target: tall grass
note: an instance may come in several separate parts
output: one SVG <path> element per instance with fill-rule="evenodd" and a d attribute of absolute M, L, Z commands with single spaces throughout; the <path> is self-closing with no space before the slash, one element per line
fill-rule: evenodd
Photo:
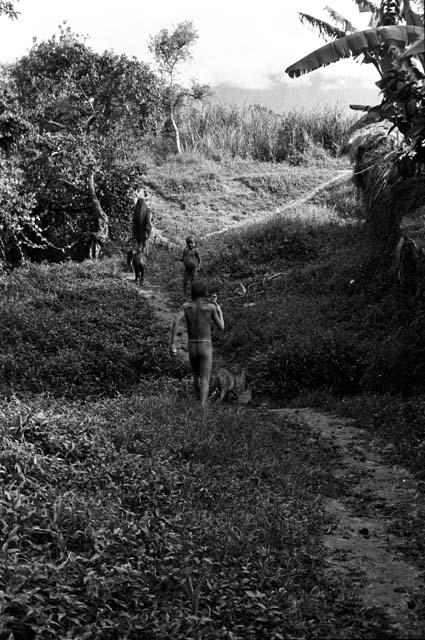
<path fill-rule="evenodd" d="M 187 151 L 199 151 L 211 155 L 217 154 L 275 162 L 287 161 L 300 165 L 311 157 L 319 155 L 325 151 L 335 156 L 355 117 L 348 114 L 339 104 L 325 105 L 318 109 L 289 110 L 283 114 L 278 114 L 267 108 L 259 105 L 240 106 L 226 103 L 213 104 L 208 103 L 199 108 L 191 108 L 184 116 L 181 123 L 181 139 L 183 148 Z"/>

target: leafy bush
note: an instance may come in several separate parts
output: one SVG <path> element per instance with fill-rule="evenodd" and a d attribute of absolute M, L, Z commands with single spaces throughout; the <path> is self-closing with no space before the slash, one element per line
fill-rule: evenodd
<path fill-rule="evenodd" d="M 403 397 L 424 393 L 425 389 L 425 309 L 420 307 L 411 312 L 400 314 L 398 326 L 381 343 L 377 345 L 370 365 L 366 372 L 362 382 L 363 388 L 380 393 L 402 393 Z"/>
<path fill-rule="evenodd" d="M 359 391 L 361 378 L 365 367 L 364 357 L 359 346 L 349 340 L 347 336 L 337 335 L 331 337 L 320 335 L 311 335 L 306 339 L 292 340 L 288 343 L 275 345 L 272 350 L 268 350 L 252 362 L 252 374 L 255 378 L 258 391 L 267 393 L 276 398 L 292 398 L 305 390 L 330 389 L 336 394 L 351 394 Z"/>

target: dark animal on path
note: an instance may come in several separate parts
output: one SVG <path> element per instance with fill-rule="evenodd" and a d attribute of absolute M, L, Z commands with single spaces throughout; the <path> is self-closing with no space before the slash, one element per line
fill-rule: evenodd
<path fill-rule="evenodd" d="M 144 280 L 144 276 L 145 258 L 143 254 L 141 249 L 136 250 L 129 250 L 127 254 L 127 263 L 130 271 L 134 271 L 136 284 L 141 285 Z"/>
<path fill-rule="evenodd" d="M 144 280 L 144 271 L 145 259 L 141 250 L 139 250 L 134 254 L 132 263 L 135 275 L 135 283 L 141 285 Z"/>
<path fill-rule="evenodd" d="M 132 223 L 132 233 L 134 241 L 137 243 L 137 247 L 143 251 L 147 250 L 147 244 L 152 231 L 152 222 L 150 209 L 148 207 L 145 198 L 141 197 L 138 197 L 134 207 Z"/>
<path fill-rule="evenodd" d="M 239 374 L 234 373 L 224 368 L 218 371 L 215 377 L 213 386 L 214 390 L 212 394 L 211 398 L 221 402 L 226 399 L 234 398 L 238 399 L 240 395 L 246 391 L 246 369 L 242 369 Z"/>

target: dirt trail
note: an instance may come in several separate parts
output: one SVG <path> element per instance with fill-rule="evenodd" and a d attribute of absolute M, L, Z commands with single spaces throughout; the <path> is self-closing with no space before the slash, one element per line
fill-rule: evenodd
<path fill-rule="evenodd" d="M 328 551 L 328 562 L 334 571 L 351 576 L 360 588 L 360 597 L 365 608 L 382 607 L 392 622 L 395 631 L 403 638 L 424 638 L 425 621 L 419 629 L 415 612 L 417 595 L 425 589 L 424 574 L 403 556 L 400 550 L 408 548 L 408 540 L 396 535 L 391 526 L 396 517 L 414 515 L 419 510 L 425 510 L 425 495 L 418 491 L 417 483 L 407 469 L 397 466 L 389 466 L 383 463 L 379 453 L 364 444 L 363 431 L 353 426 L 353 421 L 322 413 L 309 408 L 299 409 L 284 409 L 269 410 L 284 416 L 294 417 L 304 422 L 339 448 L 341 456 L 338 465 L 334 470 L 334 475 L 344 481 L 348 494 L 342 499 L 326 499 L 325 508 L 334 521 L 334 528 L 322 538 Z"/>
<path fill-rule="evenodd" d="M 172 310 L 173 305 L 166 293 L 153 285 L 149 285 L 137 286 L 134 282 L 134 275 L 131 273 L 124 273 L 123 277 L 129 285 L 133 286 L 138 295 L 142 296 L 146 300 L 156 316 L 160 325 L 164 328 L 164 332 L 170 332 L 172 322 L 176 312 Z M 187 332 L 181 324 L 176 339 L 177 355 L 188 362 L 187 341 Z"/>

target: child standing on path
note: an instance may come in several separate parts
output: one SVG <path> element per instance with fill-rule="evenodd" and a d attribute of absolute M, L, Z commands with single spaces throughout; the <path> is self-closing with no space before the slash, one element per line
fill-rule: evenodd
<path fill-rule="evenodd" d="M 195 241 L 192 235 L 186 238 L 186 245 L 183 252 L 183 256 L 181 260 L 184 266 L 183 285 L 183 292 L 185 298 L 186 296 L 188 282 L 191 287 L 201 266 L 201 260 L 198 251 L 195 247 Z"/>
<path fill-rule="evenodd" d="M 201 407 L 204 408 L 208 397 L 213 355 L 211 336 L 211 326 L 212 322 L 220 331 L 224 331 L 224 321 L 221 308 L 216 301 L 210 302 L 205 299 L 208 293 L 207 284 L 197 280 L 191 287 L 191 301 L 184 303 L 181 309 L 176 316 L 172 324 L 170 348 L 172 356 L 177 354 L 176 341 L 178 325 L 185 318 L 188 336 L 188 345 L 190 365 L 192 369 L 195 391 L 201 403 Z"/>

